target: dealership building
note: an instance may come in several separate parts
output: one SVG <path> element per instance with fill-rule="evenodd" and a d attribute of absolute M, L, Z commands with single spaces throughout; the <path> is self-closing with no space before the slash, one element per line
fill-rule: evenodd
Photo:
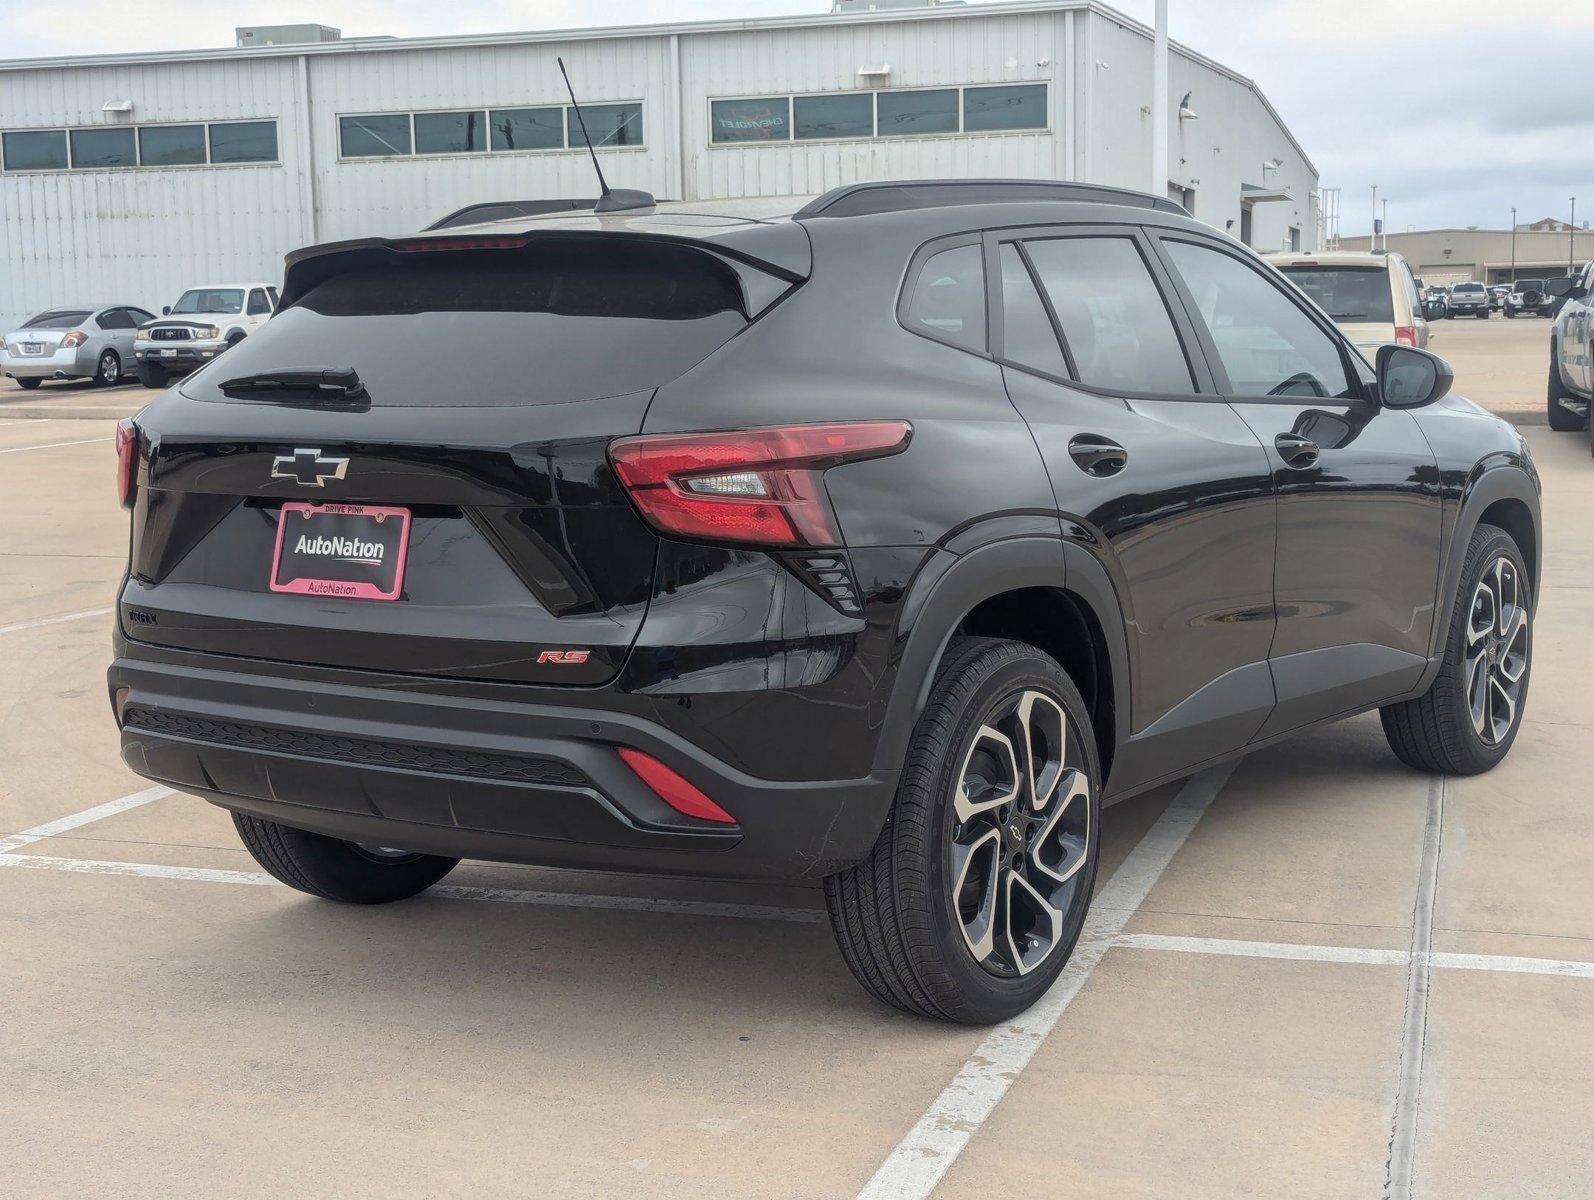
<path fill-rule="evenodd" d="M 1170 55 L 1167 169 L 1152 170 L 1152 30 L 1092 0 L 1030 0 L 1020 3 L 881 5 L 842 0 L 837 12 L 796 17 L 412 39 L 342 37 L 323 27 L 240 32 L 239 47 L 0 62 L 0 325 L 56 304 L 117 302 L 157 309 L 192 284 L 280 279 L 284 253 L 311 242 L 412 232 L 474 202 L 594 196 L 594 178 L 555 60 L 564 58 L 610 183 L 680 200 L 817 193 L 849 182 L 895 178 L 1010 177 L 1089 181 L 1168 193 L 1204 221 L 1264 251 L 1318 245 L 1317 170 L 1254 82 L 1176 43 Z"/>

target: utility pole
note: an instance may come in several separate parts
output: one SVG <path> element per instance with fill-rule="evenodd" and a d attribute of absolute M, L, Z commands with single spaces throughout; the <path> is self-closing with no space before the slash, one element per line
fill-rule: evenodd
<path fill-rule="evenodd" d="M 1386 252 L 1388 248 L 1387 240 L 1389 227 L 1387 207 L 1388 209 L 1388 202 L 1387 198 L 1382 201 L 1382 247 Z"/>
<path fill-rule="evenodd" d="M 1168 0 L 1156 0 L 1155 9 L 1153 74 L 1151 171 L 1150 192 L 1159 197 L 1167 195 L 1169 150 L 1169 59 Z"/>
<path fill-rule="evenodd" d="M 1571 205 L 1568 258 L 1568 276 L 1575 274 L 1575 243 L 1576 225 L 1575 214 L 1576 196 L 1571 198 Z"/>
<path fill-rule="evenodd" d="M 1515 285 L 1517 211 L 1513 206 L 1511 210 L 1511 268 L 1508 283 Z"/>
<path fill-rule="evenodd" d="M 1378 202 L 1377 195 L 1378 185 L 1374 184 L 1371 188 L 1372 196 L 1372 231 L 1370 235 L 1369 250 L 1377 250 L 1378 220 Z"/>

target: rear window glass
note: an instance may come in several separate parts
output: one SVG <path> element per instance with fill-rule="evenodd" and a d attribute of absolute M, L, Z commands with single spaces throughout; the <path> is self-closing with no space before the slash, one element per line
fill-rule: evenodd
<path fill-rule="evenodd" d="M 1484 289 L 1482 283 L 1462 283 L 1454 286 L 1452 292 L 1482 292 Z"/>
<path fill-rule="evenodd" d="M 1392 291 L 1388 271 L 1385 267 L 1282 267 L 1284 274 L 1335 321 L 1394 323 Z"/>
<path fill-rule="evenodd" d="M 339 272 L 316 284 L 259 330 L 182 386 L 187 395 L 224 400 L 217 385 L 228 378 L 291 369 L 353 367 L 375 407 L 479 407 L 559 403 L 652 389 L 684 373 L 747 326 L 741 282 L 732 268 L 714 256 L 690 247 L 572 236 L 532 244 L 524 249 L 395 253 L 379 249 L 344 256 Z"/>
<path fill-rule="evenodd" d="M 72 328 L 87 319 L 90 315 L 89 311 L 73 310 L 57 310 L 40 314 L 27 322 L 22 328 L 61 329 Z"/>

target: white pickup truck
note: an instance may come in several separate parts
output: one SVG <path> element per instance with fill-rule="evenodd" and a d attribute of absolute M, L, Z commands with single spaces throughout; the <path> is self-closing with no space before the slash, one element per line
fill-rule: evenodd
<path fill-rule="evenodd" d="M 1547 403 L 1549 425 L 1556 431 L 1573 432 L 1590 427 L 1591 402 L 1594 398 L 1594 261 L 1585 264 L 1575 275 L 1545 281 L 1545 291 L 1552 297 L 1565 297 L 1551 331 Z M 1594 437 L 1590 450 L 1594 453 Z"/>
<path fill-rule="evenodd" d="M 212 285 L 186 290 L 174 305 L 162 309 L 163 317 L 140 327 L 135 335 L 134 352 L 139 380 L 147 388 L 166 388 L 172 375 L 185 373 L 211 360 L 264 324 L 279 306 L 279 293 L 274 285 L 256 282 Z"/>

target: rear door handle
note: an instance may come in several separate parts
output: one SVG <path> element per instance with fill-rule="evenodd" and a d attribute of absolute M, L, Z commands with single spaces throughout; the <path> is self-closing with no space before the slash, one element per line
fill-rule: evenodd
<path fill-rule="evenodd" d="M 1069 455 L 1085 473 L 1094 477 L 1107 477 L 1117 474 L 1127 465 L 1128 451 L 1119 444 L 1099 435 L 1081 434 L 1071 439 L 1068 446 Z"/>
<path fill-rule="evenodd" d="M 1308 467 L 1316 463 L 1320 454 L 1320 447 L 1309 439 L 1293 433 L 1283 433 L 1275 437 L 1275 446 L 1282 459 L 1288 466 L 1298 468 Z"/>

